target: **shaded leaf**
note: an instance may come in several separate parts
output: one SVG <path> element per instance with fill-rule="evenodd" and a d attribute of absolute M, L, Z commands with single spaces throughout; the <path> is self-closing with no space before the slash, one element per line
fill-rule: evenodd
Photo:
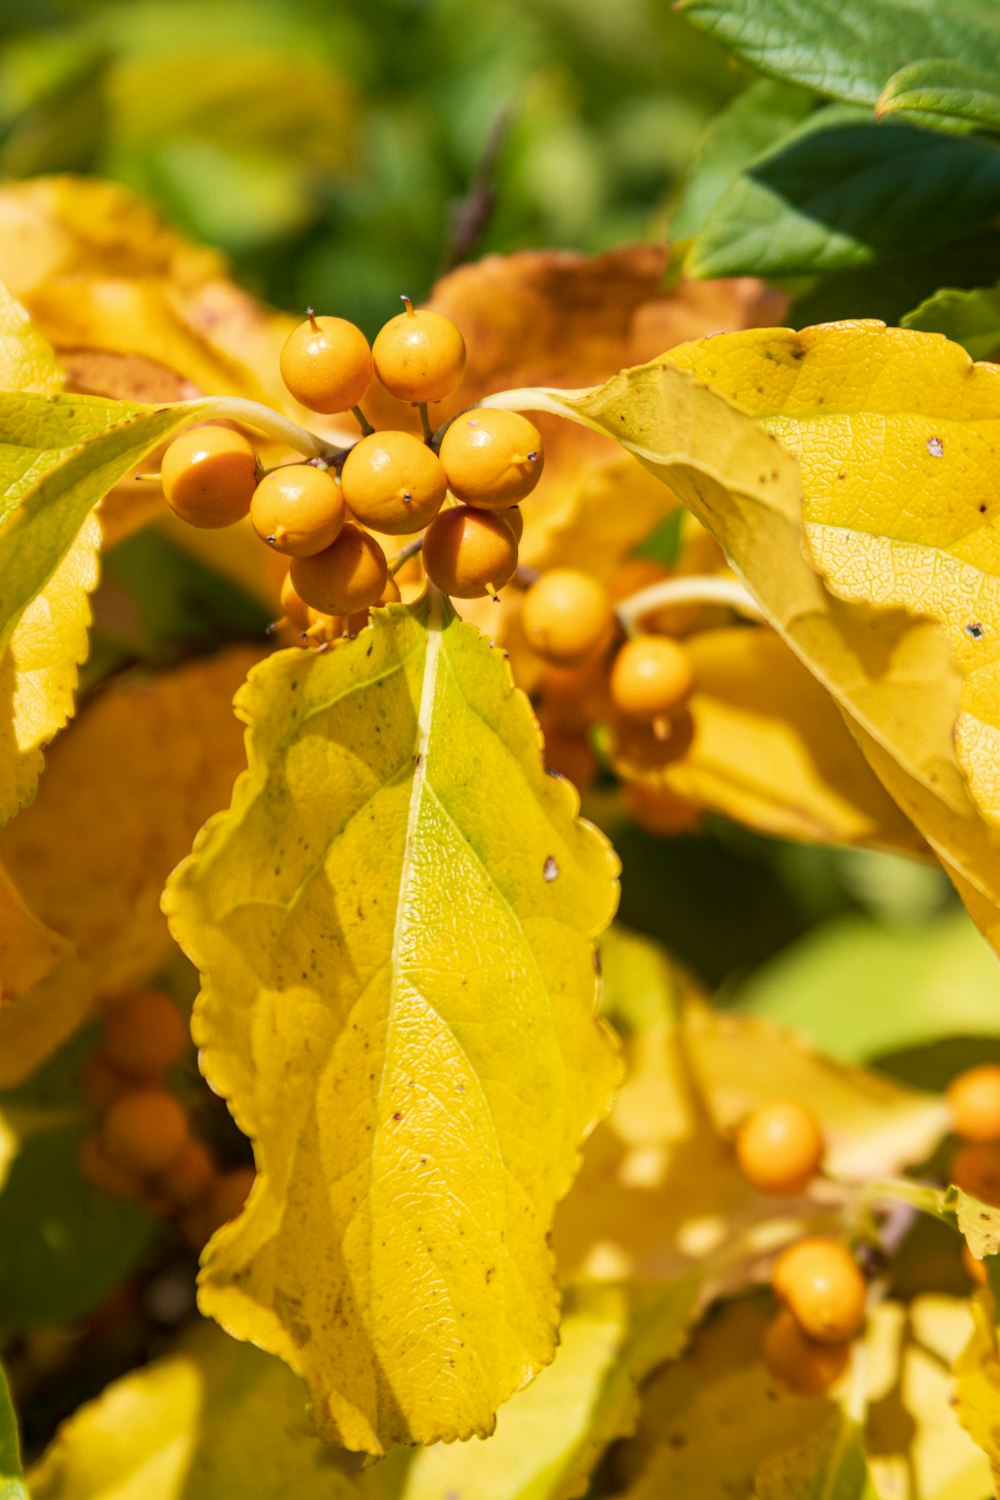
<path fill-rule="evenodd" d="M 1000 287 L 983 287 L 970 290 L 944 289 L 934 293 L 901 318 L 904 327 L 940 333 L 964 347 L 974 360 L 990 359 L 1000 348 Z"/>
<path fill-rule="evenodd" d="M 863 1433 L 854 1421 L 842 1413 L 832 1418 L 826 1427 L 796 1446 L 778 1454 L 761 1465 L 755 1477 L 754 1500 L 881 1500 L 874 1486 L 864 1449 Z"/>
<path fill-rule="evenodd" d="M 1000 149 L 982 138 L 945 135 L 899 122 L 873 123 L 866 111 L 831 105 L 810 118 L 769 153 L 753 161 L 723 194 L 700 230 L 686 262 L 688 273 L 705 277 L 738 275 L 785 276 L 837 272 L 941 245 L 992 220 L 1000 202 Z"/>
<path fill-rule="evenodd" d="M 0 865 L 0 1006 L 19 995 L 45 976 L 61 960 L 71 952 L 71 945 L 37 919 L 28 909 L 7 873 Z"/>
<path fill-rule="evenodd" d="M 254 1143 L 259 1179 L 244 1214 L 215 1237 L 204 1254 L 201 1305 L 230 1330 L 278 1353 L 309 1380 L 319 1431 L 357 1449 L 491 1431 L 495 1408 L 553 1357 L 556 1303 L 546 1239 L 555 1203 L 570 1186 L 580 1139 L 608 1106 L 616 1061 L 590 1010 L 595 988 L 590 942 L 614 911 L 616 862 L 602 837 L 575 819 L 575 793 L 543 773 L 536 726 L 503 661 L 475 631 L 432 600 L 417 613 L 393 606 L 352 642 L 326 655 L 280 654 L 254 672 L 237 706 L 250 727 L 249 770 L 238 785 L 232 810 L 211 822 L 164 897 L 173 932 L 203 973 L 194 1026 L 205 1074 Z M 412 1308 L 431 1298 L 442 1312 L 412 1321 Z"/>
<path fill-rule="evenodd" d="M 616 768 L 628 776 L 675 791 L 706 809 L 778 837 L 844 844 L 862 844 L 918 854 L 926 846 L 875 777 L 825 689 L 773 631 L 737 628 L 703 631 L 687 640 L 697 684 L 690 705 L 693 732 L 691 742 L 678 757 L 653 770 L 629 762 L 626 746 L 617 753 Z"/>
<path fill-rule="evenodd" d="M 881 117 L 887 114 L 914 114 L 932 121 L 944 129 L 965 129 L 973 127 L 1000 132 L 1000 95 L 995 74 L 960 61 L 928 59 L 905 66 L 888 80 L 877 101 L 877 113 Z"/>
<path fill-rule="evenodd" d="M 874 105 L 887 79 L 918 58 L 950 59 L 981 68 L 1000 61 L 1000 29 L 986 20 L 986 13 L 949 0 L 940 0 L 932 6 L 914 5 L 902 0 L 767 0 L 679 0 L 682 12 L 741 58 L 764 73 L 798 83 L 818 93 L 857 104 Z"/>
<path fill-rule="evenodd" d="M 0 1500 L 28 1500 L 28 1493 L 21 1481 L 22 1471 L 17 1423 L 6 1379 L 0 1367 Z"/>
<path fill-rule="evenodd" d="M 231 712 L 231 698 L 260 651 L 239 646 L 212 658 L 186 664 L 149 678 L 136 674 L 108 685 L 50 751 L 48 770 L 33 805 L 10 822 L 0 838 L 0 859 L 35 916 L 73 943 L 77 954 L 0 1011 L 0 1085 L 8 1086 L 26 1076 L 94 1011 L 96 999 L 151 980 L 175 952 L 159 907 L 160 892 L 172 866 L 183 856 L 202 821 L 225 802 L 244 760 L 242 733 Z"/>

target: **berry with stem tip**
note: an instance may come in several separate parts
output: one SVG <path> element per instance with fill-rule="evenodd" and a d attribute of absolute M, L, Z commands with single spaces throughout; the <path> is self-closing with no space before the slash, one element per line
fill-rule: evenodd
<path fill-rule="evenodd" d="M 822 1395 L 845 1373 L 850 1357 L 850 1343 L 831 1344 L 815 1341 L 804 1334 L 793 1314 L 786 1308 L 781 1308 L 768 1326 L 764 1336 L 762 1351 L 767 1368 L 792 1390 L 801 1394 Z"/>
<path fill-rule="evenodd" d="M 293 558 L 290 570 L 292 585 L 308 606 L 324 615 L 347 615 L 375 604 L 385 588 L 388 572 L 386 557 L 378 542 L 354 524 L 346 523 L 333 544 L 314 556 Z"/>
<path fill-rule="evenodd" d="M 540 479 L 543 467 L 543 452 L 540 434 L 531 422 L 517 412 L 476 408 L 462 413 L 446 429 L 440 447 L 440 455 L 452 493 L 465 503 L 483 509 L 506 510 L 516 505 L 530 494 Z"/>
<path fill-rule="evenodd" d="M 739 1126 L 735 1141 L 737 1161 L 743 1175 L 758 1191 L 776 1196 L 791 1196 L 803 1191 L 819 1169 L 824 1155 L 824 1140 L 818 1123 L 810 1110 L 793 1100 L 778 1100 L 761 1106 L 750 1113 Z"/>
<path fill-rule="evenodd" d="M 295 629 L 304 634 L 311 624 L 309 607 L 298 593 L 288 572 L 282 581 L 280 593 L 280 603 L 285 621 Z"/>
<path fill-rule="evenodd" d="M 309 464 L 289 464 L 273 470 L 262 479 L 254 494 L 250 512 L 251 522 L 259 537 L 278 551 L 291 556 L 310 556 L 330 545 L 338 536 L 346 518 L 346 509 L 341 489 L 329 472 Z"/>
<path fill-rule="evenodd" d="M 645 635 L 626 642 L 618 653 L 612 668 L 610 686 L 612 699 L 619 712 L 639 722 L 652 724 L 655 730 L 685 705 L 694 687 L 694 673 L 689 652 L 681 645 L 669 637 Z"/>
<path fill-rule="evenodd" d="M 344 412 L 356 406 L 363 398 L 370 384 L 373 366 L 370 347 L 362 331 L 347 320 L 328 316 L 316 317 L 310 308 L 306 320 L 289 335 L 282 349 L 279 362 L 282 379 L 293 397 L 310 410 L 325 414 Z"/>
<path fill-rule="evenodd" d="M 149 1081 L 157 1080 L 182 1058 L 187 1044 L 187 1027 L 181 1014 L 168 996 L 153 990 L 141 990 L 116 999 L 105 1010 L 102 1021 L 102 1050 L 107 1061 L 122 1074 L 134 1079 Z"/>
<path fill-rule="evenodd" d="M 174 1096 L 163 1089 L 147 1087 L 130 1091 L 112 1103 L 101 1124 L 101 1143 L 105 1154 L 115 1164 L 133 1172 L 152 1175 L 162 1172 L 178 1154 L 188 1138 L 188 1122 L 186 1112 Z"/>
<path fill-rule="evenodd" d="M 784 1250 L 776 1261 L 772 1277 L 772 1285 L 776 1295 L 792 1312 L 802 1330 L 808 1337 L 824 1343 L 840 1343 L 852 1337 L 864 1323 L 867 1289 L 865 1279 L 847 1247 L 838 1240 L 822 1236 L 813 1236 L 798 1241 Z"/>
<path fill-rule="evenodd" d="M 947 1100 L 951 1114 L 953 1131 L 965 1140 L 984 1143 L 1000 1141 L 1000 1064 L 986 1063 L 968 1069 L 954 1078 L 947 1090 Z"/>
<path fill-rule="evenodd" d="M 410 299 L 403 296 L 406 311 L 388 321 L 376 337 L 372 350 L 375 371 L 385 388 L 398 399 L 417 404 L 439 401 L 456 389 L 462 379 L 466 357 L 465 345 L 460 331 L 451 319 L 430 309 L 415 310 Z"/>
<path fill-rule="evenodd" d="M 441 591 L 457 598 L 478 598 L 496 592 L 510 580 L 517 567 L 517 546 L 510 528 L 501 516 L 463 506 L 458 506 L 441 512 L 426 530 L 421 554 L 428 578 Z"/>
<path fill-rule="evenodd" d="M 257 481 L 256 457 L 252 446 L 243 435 L 226 427 L 205 425 L 181 433 L 166 449 L 161 465 L 160 480 L 167 503 L 179 518 L 198 528 L 215 529 L 236 523 L 248 515 Z"/>
<path fill-rule="evenodd" d="M 343 495 L 354 516 L 366 526 L 382 534 L 397 535 L 419 532 L 438 514 L 447 492 L 447 480 L 440 460 L 426 445 L 406 432 L 389 431 L 376 433 L 364 438 L 351 449 L 344 463 L 341 480 Z"/>
<path fill-rule="evenodd" d="M 614 627 L 612 607 L 606 589 L 598 580 L 578 570 L 557 568 L 546 573 L 526 592 L 522 612 L 522 625 L 529 644 L 546 662 L 566 666 L 577 664 L 609 643 Z"/>

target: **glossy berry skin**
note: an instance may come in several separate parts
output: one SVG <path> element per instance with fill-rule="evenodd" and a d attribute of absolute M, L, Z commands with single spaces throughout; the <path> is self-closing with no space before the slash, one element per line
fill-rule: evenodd
<path fill-rule="evenodd" d="M 946 1097 L 951 1113 L 953 1130 L 963 1139 L 976 1142 L 989 1142 L 1000 1141 L 1000 1064 L 988 1063 L 971 1068 L 958 1075 L 949 1086 Z"/>
<path fill-rule="evenodd" d="M 432 583 L 443 592 L 457 598 L 479 598 L 498 591 L 510 580 L 517 567 L 517 545 L 509 527 L 501 516 L 463 506 L 442 511 L 425 531 L 422 554 L 425 570 Z"/>
<path fill-rule="evenodd" d="M 366 526 L 382 534 L 401 535 L 421 531 L 437 514 L 447 493 L 447 480 L 440 459 L 422 442 L 406 432 L 387 431 L 374 433 L 364 438 L 351 449 L 344 463 L 341 482 L 344 498 L 354 516 Z"/>
<path fill-rule="evenodd" d="M 188 1120 L 184 1109 L 173 1095 L 162 1089 L 143 1087 L 125 1094 L 111 1104 L 101 1124 L 101 1142 L 106 1156 L 117 1165 L 136 1173 L 153 1175 L 163 1171 L 178 1154 L 188 1138 Z"/>
<path fill-rule="evenodd" d="M 968 1194 L 993 1207 L 1000 1207 L 1000 1145 L 994 1142 L 967 1142 L 956 1151 L 950 1163 L 949 1180 Z"/>
<path fill-rule="evenodd" d="M 280 593 L 280 604 L 283 616 L 289 625 L 301 632 L 305 632 L 311 624 L 309 608 L 295 588 L 289 572 L 282 581 Z"/>
<path fill-rule="evenodd" d="M 690 656 L 684 647 L 668 636 L 640 636 L 626 642 L 616 656 L 612 669 L 610 686 L 612 699 L 619 712 L 640 722 L 651 723 L 663 717 L 668 717 L 684 707 L 694 687 L 694 673 Z"/>
<path fill-rule="evenodd" d="M 390 320 L 377 335 L 372 350 L 375 371 L 385 388 L 399 399 L 412 403 L 438 402 L 456 389 L 460 382 L 465 368 L 466 348 L 460 331 L 451 319 L 429 309 L 414 310 L 407 298 L 406 311 Z"/>
<path fill-rule="evenodd" d="M 128 1077 L 146 1081 L 158 1080 L 184 1056 L 188 1034 L 185 1020 L 169 997 L 155 990 L 133 992 L 112 1002 L 104 1012 L 102 1028 L 102 1051 L 108 1063 Z"/>
<path fill-rule="evenodd" d="M 852 1255 L 842 1242 L 828 1237 L 816 1236 L 803 1239 L 788 1247 L 777 1259 L 772 1276 L 774 1293 L 791 1311 L 803 1332 L 810 1338 L 825 1343 L 841 1343 L 851 1338 L 862 1326 L 865 1316 L 867 1287 L 865 1280 Z"/>
<path fill-rule="evenodd" d="M 310 410 L 326 414 L 346 411 L 359 404 L 367 392 L 373 369 L 371 351 L 364 334 L 353 324 L 341 318 L 311 315 L 289 335 L 282 349 L 279 362 L 282 379 L 293 397 Z"/>
<path fill-rule="evenodd" d="M 293 559 L 290 570 L 292 585 L 310 608 L 324 615 L 346 615 L 368 608 L 377 602 L 386 585 L 388 570 L 385 554 L 377 541 L 355 525 L 346 523 L 334 544 L 314 556 Z"/>
<path fill-rule="evenodd" d="M 329 472 L 308 464 L 289 464 L 264 475 L 254 494 L 250 512 L 251 522 L 259 537 L 277 551 L 292 556 L 310 556 L 330 545 L 338 536 L 346 518 L 346 508 L 341 490 Z"/>
<path fill-rule="evenodd" d="M 440 455 L 452 493 L 466 504 L 485 509 L 503 511 L 518 504 L 532 492 L 541 476 L 544 462 L 541 437 L 534 425 L 519 413 L 477 408 L 460 414 L 448 427 L 440 445 Z"/>
<path fill-rule="evenodd" d="M 820 1167 L 824 1152 L 823 1136 L 812 1112 L 796 1101 L 773 1101 L 761 1106 L 746 1117 L 737 1131 L 735 1145 L 738 1164 L 744 1176 L 758 1191 L 776 1196 L 792 1196 L 803 1191 Z"/>
<path fill-rule="evenodd" d="M 515 540 L 519 545 L 522 538 L 524 529 L 524 518 L 519 506 L 513 506 L 501 513 L 504 519 L 510 528 Z"/>
<path fill-rule="evenodd" d="M 606 589 L 597 579 L 576 569 L 554 569 L 542 575 L 526 592 L 521 619 L 525 635 L 533 650 L 547 662 L 559 666 L 573 666 L 608 644 L 614 627 L 612 607 Z"/>
<path fill-rule="evenodd" d="M 786 1308 L 781 1308 L 769 1325 L 764 1335 L 762 1351 L 767 1368 L 790 1389 L 804 1395 L 823 1395 L 844 1374 L 850 1359 L 850 1343 L 829 1344 L 812 1340 L 803 1333 L 793 1314 Z"/>
<path fill-rule="evenodd" d="M 164 495 L 172 510 L 186 523 L 202 529 L 218 529 L 238 522 L 248 514 L 256 485 L 256 461 L 253 447 L 242 434 L 220 426 L 205 425 L 183 432 L 166 448 L 161 465 L 160 478 Z"/>

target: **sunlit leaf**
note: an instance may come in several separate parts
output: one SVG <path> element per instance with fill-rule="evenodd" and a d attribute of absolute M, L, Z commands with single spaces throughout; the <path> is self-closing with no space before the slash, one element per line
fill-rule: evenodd
<path fill-rule="evenodd" d="M 863 1433 L 854 1421 L 842 1413 L 833 1417 L 827 1426 L 798 1445 L 777 1454 L 761 1464 L 755 1477 L 754 1500 L 881 1500 L 874 1486 L 864 1449 Z"/>
<path fill-rule="evenodd" d="M 390 1444 L 490 1432 L 496 1408 L 553 1357 L 556 1302 L 545 1238 L 556 1202 L 570 1186 L 580 1139 L 608 1107 L 616 1060 L 592 1013 L 595 985 L 590 942 L 614 911 L 616 861 L 596 831 L 574 820 L 575 793 L 542 771 L 536 727 L 498 651 L 433 601 L 418 613 L 391 607 L 354 641 L 325 655 L 284 652 L 254 672 L 237 706 L 249 725 L 249 770 L 237 787 L 233 809 L 211 823 L 165 896 L 173 932 L 204 976 L 194 1024 L 205 1074 L 254 1143 L 259 1175 L 247 1209 L 207 1247 L 201 1279 L 201 1305 L 228 1329 L 278 1353 L 309 1380 L 319 1430 L 351 1447 L 379 1451 Z"/>
<path fill-rule="evenodd" d="M 1000 1484 L 1000 1363 L 991 1300 L 986 1293 L 979 1293 L 972 1301 L 973 1330 L 965 1347 L 955 1361 L 955 1407 L 959 1420 L 987 1457 L 995 1485 Z"/>
<path fill-rule="evenodd" d="M 1000 130 L 1000 94 L 994 74 L 962 62 L 931 59 L 912 63 L 892 76 L 882 90 L 877 103 L 877 114 L 913 114 L 920 118 L 926 118 L 946 129 L 981 128 L 994 131 Z"/>
<path fill-rule="evenodd" d="M 231 698 L 260 651 L 240 646 L 213 658 L 182 665 L 150 679 L 137 674 L 108 686 L 50 751 L 48 768 L 32 806 L 13 819 L 0 837 L 0 858 L 27 904 L 40 920 L 74 944 L 77 954 L 0 1011 L 0 1085 L 7 1086 L 23 1078 L 91 1013 L 98 998 L 150 980 L 174 952 L 158 903 L 164 881 L 206 817 L 223 805 L 244 762 L 241 731 L 231 712 Z"/>
<path fill-rule="evenodd" d="M 63 385 L 63 375 L 53 351 L 34 327 L 26 310 L 0 281 L 0 391 L 32 392 L 41 395 L 52 395 Z"/>

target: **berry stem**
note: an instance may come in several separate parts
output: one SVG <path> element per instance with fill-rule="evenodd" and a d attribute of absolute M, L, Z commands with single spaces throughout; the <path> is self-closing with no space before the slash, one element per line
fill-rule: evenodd
<path fill-rule="evenodd" d="M 342 450 L 262 404 L 239 397 L 220 397 L 213 400 L 212 418 L 231 420 L 255 429 L 310 458 L 320 457 L 332 462 L 347 449 Z M 204 409 L 204 400 L 178 404 L 179 408 L 187 404 Z"/>
<path fill-rule="evenodd" d="M 623 627 L 630 636 L 641 633 L 640 621 L 654 610 L 673 605 L 699 603 L 725 605 L 748 618 L 760 622 L 765 620 L 764 614 L 745 586 L 737 580 L 709 575 L 695 575 L 686 577 L 669 578 L 644 588 L 618 603 L 616 613 Z"/>
<path fill-rule="evenodd" d="M 358 422 L 364 436 L 370 435 L 374 433 L 375 429 L 369 422 L 359 405 L 355 405 L 350 410 Z"/>
<path fill-rule="evenodd" d="M 389 564 L 389 575 L 394 576 L 405 563 L 422 551 L 423 541 L 421 537 L 405 546 Z"/>
<path fill-rule="evenodd" d="M 418 403 L 425 442 L 432 446 L 435 434 L 430 422 L 427 402 Z"/>

